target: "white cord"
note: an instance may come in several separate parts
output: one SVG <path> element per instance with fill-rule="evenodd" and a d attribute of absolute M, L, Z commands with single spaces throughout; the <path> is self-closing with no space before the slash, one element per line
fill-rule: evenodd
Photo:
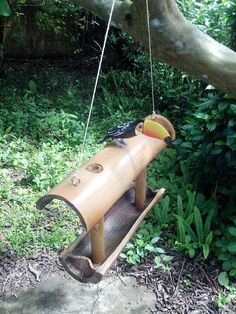
<path fill-rule="evenodd" d="M 113 13 L 116 0 L 113 0 L 110 13 L 106 31 L 103 44 L 102 51 L 100 59 L 97 73 L 95 83 L 91 101 L 90 106 L 89 112 L 88 116 L 85 130 L 84 135 L 82 146 L 79 157 L 80 163 L 82 160 L 84 155 L 84 151 L 87 137 L 88 129 L 91 118 L 92 111 L 94 103 L 96 93 L 98 82 L 100 75 L 102 63 L 106 46 L 106 44 L 110 27 Z M 80 181 L 77 175 L 77 173 L 76 172 L 72 178 L 72 182 L 74 185 L 78 185 Z"/>
<path fill-rule="evenodd" d="M 110 27 L 111 23 L 112 15 L 114 10 L 115 0 L 113 0 L 113 1 L 110 14 L 108 23 L 105 35 L 104 40 L 102 51 L 99 63 L 99 65 L 95 82 L 92 98 L 90 106 L 89 113 L 85 130 L 83 142 L 82 146 L 81 153 L 80 157 L 82 157 L 84 153 L 84 151 L 87 135 L 89 124 L 91 119 L 91 115 L 94 103 L 98 82 L 100 75 L 102 63 L 106 46 L 106 44 Z"/>
<path fill-rule="evenodd" d="M 147 17 L 148 35 L 149 53 L 150 71 L 151 85 L 152 91 L 151 89 L 152 99 L 152 103 L 153 115 L 155 115 L 155 104 L 154 87 L 153 71 L 152 54 L 151 39 L 150 24 L 150 20 L 149 22 L 150 17 L 149 10 L 148 0 L 146 0 L 146 9 Z"/>

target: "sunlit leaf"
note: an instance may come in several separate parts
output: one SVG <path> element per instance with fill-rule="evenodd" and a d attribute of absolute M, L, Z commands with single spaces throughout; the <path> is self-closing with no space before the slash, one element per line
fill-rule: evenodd
<path fill-rule="evenodd" d="M 218 277 L 218 280 L 219 284 L 227 288 L 229 285 L 229 278 L 227 272 L 223 271 L 225 272 L 221 272 Z"/>

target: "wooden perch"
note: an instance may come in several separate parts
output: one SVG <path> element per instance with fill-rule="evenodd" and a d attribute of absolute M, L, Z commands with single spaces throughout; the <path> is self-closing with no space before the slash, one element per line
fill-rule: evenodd
<path fill-rule="evenodd" d="M 136 179 L 135 190 L 135 204 L 138 209 L 143 209 L 145 206 L 146 196 L 146 192 L 147 188 L 146 181 L 147 171 L 145 167 L 140 173 Z"/>

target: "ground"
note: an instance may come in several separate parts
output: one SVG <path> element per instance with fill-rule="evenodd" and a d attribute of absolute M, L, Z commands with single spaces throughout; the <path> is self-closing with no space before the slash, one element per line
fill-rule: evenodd
<path fill-rule="evenodd" d="M 169 269 L 163 269 L 155 268 L 153 262 L 153 256 L 144 259 L 140 265 L 134 266 L 129 265 L 120 259 L 112 267 L 105 278 L 97 285 L 86 285 L 77 282 L 66 273 L 54 253 L 45 250 L 44 254 L 21 258 L 9 253 L 0 256 L 0 288 L 0 313 L 33 313 L 37 314 L 46 313 L 75 313 L 75 308 L 80 304 L 80 313 L 128 313 L 171 313 L 175 314 L 224 313 L 235 313 L 236 309 L 234 304 L 221 310 L 216 307 L 217 298 L 222 289 L 217 282 L 218 266 L 215 260 L 211 259 L 208 263 L 198 260 L 187 260 L 181 252 L 172 251 L 170 248 L 168 253 L 175 257 L 170 263 Z M 119 306 L 117 312 L 113 305 Z"/>

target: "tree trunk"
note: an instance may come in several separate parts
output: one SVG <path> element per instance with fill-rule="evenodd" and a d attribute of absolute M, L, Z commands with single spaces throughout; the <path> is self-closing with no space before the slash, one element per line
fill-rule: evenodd
<path fill-rule="evenodd" d="M 206 34 L 202 32 L 185 18 L 179 10 L 176 4 L 175 0 L 149 0 L 152 49 L 153 56 L 181 70 L 192 74 L 198 78 L 214 86 L 220 90 L 236 98 L 236 52 L 219 43 Z M 146 9 L 146 5 L 144 0 L 116 0 L 112 21 L 113 26 L 123 30 L 130 34 L 134 40 L 142 43 L 147 50 L 148 44 Z M 107 21 L 113 0 L 72 0 L 94 14 Z"/>

